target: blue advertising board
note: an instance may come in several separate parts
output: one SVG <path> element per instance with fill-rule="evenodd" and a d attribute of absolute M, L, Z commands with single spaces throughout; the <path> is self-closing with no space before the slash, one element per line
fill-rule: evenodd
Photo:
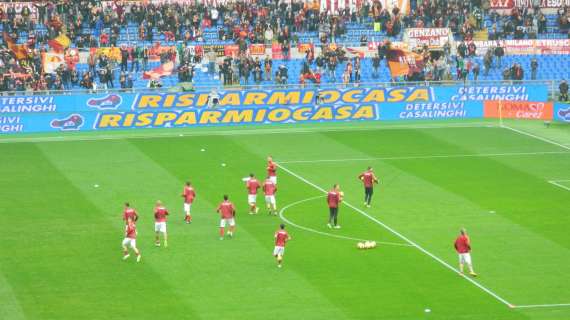
<path fill-rule="evenodd" d="M 218 92 L 202 91 L 179 93 L 102 93 L 95 94 L 81 93 L 70 95 L 0 96 L 0 133 L 42 132 L 103 130 L 135 128 L 158 128 L 229 125 L 343 121 L 368 120 L 391 120 L 477 118 L 483 116 L 483 101 L 490 100 L 546 101 L 548 90 L 547 85 L 511 85 L 489 86 L 482 85 L 469 87 L 461 86 L 431 87 L 378 87 L 334 89 L 307 89 L 224 91 Z M 214 95 L 218 97 L 218 104 L 212 106 L 211 99 Z"/>
<path fill-rule="evenodd" d="M 554 106 L 554 113 L 553 117 L 555 121 L 560 121 L 570 123 L 570 104 L 566 103 L 555 103 Z"/>

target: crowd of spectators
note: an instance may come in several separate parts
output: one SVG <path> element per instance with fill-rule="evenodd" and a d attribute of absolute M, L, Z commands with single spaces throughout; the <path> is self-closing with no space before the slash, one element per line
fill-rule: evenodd
<path fill-rule="evenodd" d="M 426 64 L 421 72 L 411 75 L 409 80 L 451 80 L 454 67 L 457 80 L 465 79 L 470 72 L 477 80 L 481 67 L 472 58 L 477 51 L 471 41 L 475 32 L 484 28 L 484 16 L 489 16 L 493 24 L 490 33 L 491 39 L 534 37 L 539 33 L 547 32 L 546 17 L 540 9 L 513 9 L 511 13 L 501 14 L 489 9 L 489 0 L 412 0 L 410 14 L 404 14 L 397 7 L 389 10 L 378 1 L 364 3 L 358 10 L 345 9 L 333 15 L 320 11 L 320 2 L 258 0 L 254 2 L 230 2 L 226 4 L 208 5 L 198 1 L 194 4 L 110 1 L 86 0 L 60 0 L 56 1 L 36 1 L 33 8 L 24 7 L 18 14 L 10 5 L 5 12 L 0 8 L 0 21 L 8 38 L 26 43 L 27 56 L 19 60 L 5 45 L 0 52 L 0 91 L 66 90 L 80 86 L 87 89 L 117 87 L 126 89 L 132 88 L 134 80 L 142 76 L 139 71 L 148 71 L 149 48 L 142 45 L 122 46 L 120 59 L 114 60 L 101 55 L 92 55 L 89 59 L 89 70 L 83 73 L 77 71 L 74 63 L 65 63 L 53 73 L 43 73 L 41 53 L 48 50 L 48 41 L 63 33 L 68 36 L 75 48 L 118 47 L 121 32 L 136 26 L 136 39 L 152 43 L 156 41 L 173 41 L 184 43 L 191 41 L 203 41 L 205 28 L 216 28 L 219 41 L 231 40 L 240 48 L 236 56 L 219 61 L 213 52 L 198 56 L 183 45 L 175 52 L 164 53 L 160 61 L 176 61 L 179 82 L 193 81 L 196 64 L 205 58 L 210 73 L 219 75 L 224 84 L 245 83 L 254 85 L 269 79 L 280 85 L 289 81 L 290 75 L 285 65 L 272 69 L 272 60 L 253 58 L 247 55 L 248 44 L 268 44 L 276 42 L 281 45 L 284 57 L 289 57 L 290 47 L 295 46 L 300 32 L 316 32 L 323 49 L 317 56 L 311 49 L 303 61 L 299 78 L 301 84 L 308 82 L 320 83 L 322 76 L 343 83 L 358 82 L 362 73 L 360 57 L 347 57 L 342 49 L 329 50 L 327 45 L 346 35 L 348 23 L 361 23 L 384 30 L 387 36 L 399 36 L 405 27 L 448 27 L 464 41 L 459 45 L 457 57 L 450 57 L 448 48 L 442 55 L 434 55 L 424 52 Z M 485 75 L 492 66 L 501 67 L 501 48 L 493 48 L 490 58 L 486 56 L 482 67 Z M 568 7 L 558 11 L 559 30 L 568 30 L 570 19 Z M 378 55 L 373 58 L 373 74 L 377 75 L 384 55 L 380 49 Z M 516 80 L 523 71 L 520 65 L 509 68 L 509 79 Z M 337 76 L 336 66 L 345 62 L 344 71 Z M 364 35 L 360 40 L 364 45 L 368 41 Z M 32 9 L 37 10 L 37 20 L 33 17 Z M 24 34 L 27 39 L 17 39 Z"/>

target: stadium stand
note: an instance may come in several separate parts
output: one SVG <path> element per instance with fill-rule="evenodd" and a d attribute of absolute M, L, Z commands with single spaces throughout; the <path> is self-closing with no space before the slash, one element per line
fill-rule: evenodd
<path fill-rule="evenodd" d="M 473 40 L 492 40 L 567 39 L 570 22 L 570 8 L 563 7 L 554 12 L 535 8 L 513 8 L 507 11 L 490 9 L 488 1 L 437 0 L 411 1 L 409 10 L 385 6 L 382 1 L 357 1 L 357 6 L 335 7 L 334 14 L 320 2 L 284 1 L 226 2 L 222 3 L 203 1 L 196 6 L 187 1 L 50 1 L 2 3 L 0 15 L 4 43 L 0 52 L 0 92 L 84 89 L 171 87 L 188 82 L 197 86 L 252 85 L 343 83 L 358 82 L 362 83 L 423 80 L 567 80 L 570 54 L 511 54 L 507 52 L 499 60 L 497 48 L 477 48 L 469 52 Z M 452 31 L 451 47 L 440 50 L 420 50 L 425 62 L 422 69 L 404 77 L 393 77 L 386 61 L 387 51 L 392 43 L 405 41 L 404 30 L 408 28 L 433 28 L 448 28 Z M 311 48 L 307 54 L 298 51 L 300 47 Z M 251 54 L 253 44 L 259 55 Z M 369 50 L 371 44 L 378 45 L 378 49 Z M 462 53 L 462 44 L 468 49 Z"/>

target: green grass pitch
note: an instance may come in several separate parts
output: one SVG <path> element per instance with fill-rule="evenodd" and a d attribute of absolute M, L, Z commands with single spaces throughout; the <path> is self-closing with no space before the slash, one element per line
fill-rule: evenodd
<path fill-rule="evenodd" d="M 513 122 L 502 128 L 491 122 L 432 122 L 394 125 L 373 123 L 214 129 L 167 130 L 67 135 L 63 137 L 38 135 L 0 139 L 0 217 L 3 227 L 0 236 L 0 319 L 482 319 L 570 319 L 570 126 L 554 125 L 548 128 L 537 122 Z M 277 199 L 282 217 L 247 214 L 246 193 L 242 178 L 252 172 L 263 178 L 269 153 L 279 162 Z M 140 213 L 137 242 L 143 256 L 141 263 L 122 261 L 120 245 L 123 237 L 122 204 L 129 201 Z M 480 275 L 473 282 L 458 275 L 453 241 L 461 227 L 466 227 L 472 239 L 474 267 Z M 237 206 L 237 234 L 233 240 L 218 240 L 218 215 L 213 211 L 226 192 Z M 328 211 L 320 188 L 327 189 L 338 182 L 347 196 L 339 214 L 342 230 L 331 230 L 326 227 Z M 159 198 L 169 209 L 169 248 L 153 247 L 152 205 Z M 293 240 L 288 244 L 283 269 L 278 269 L 272 256 L 273 233 L 284 218 Z M 355 177 L 370 164 L 382 181 L 375 191 L 372 209 L 364 208 L 362 184 Z M 184 225 L 181 193 L 184 181 L 191 179 L 199 195 L 193 207 L 194 224 Z M 381 244 L 374 250 L 357 250 L 355 239 L 373 239 Z"/>

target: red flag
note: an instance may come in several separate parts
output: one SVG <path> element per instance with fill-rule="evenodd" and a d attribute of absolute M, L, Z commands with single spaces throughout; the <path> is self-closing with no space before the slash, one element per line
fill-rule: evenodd
<path fill-rule="evenodd" d="M 157 79 L 161 77 L 171 75 L 174 69 L 174 62 L 170 61 L 169 61 L 165 63 L 156 68 L 152 69 L 151 71 L 147 71 L 143 73 L 143 79 Z"/>
<path fill-rule="evenodd" d="M 61 34 L 54 39 L 48 40 L 48 45 L 54 49 L 54 51 L 59 53 L 65 51 L 63 50 L 67 48 L 71 45 L 71 41 L 65 34 Z"/>
<path fill-rule="evenodd" d="M 409 75 L 417 71 L 420 71 L 423 67 L 424 62 L 423 60 L 423 56 L 405 49 L 393 48 L 387 49 L 387 59 L 391 74 L 392 77 L 395 77 Z"/>
<path fill-rule="evenodd" d="M 14 54 L 17 60 L 19 60 L 26 59 L 28 55 L 27 51 L 28 49 L 27 45 L 23 44 L 16 44 L 14 40 L 9 36 L 7 32 L 3 32 L 3 37 L 5 42 L 6 42 L 8 49 L 12 51 Z"/>

